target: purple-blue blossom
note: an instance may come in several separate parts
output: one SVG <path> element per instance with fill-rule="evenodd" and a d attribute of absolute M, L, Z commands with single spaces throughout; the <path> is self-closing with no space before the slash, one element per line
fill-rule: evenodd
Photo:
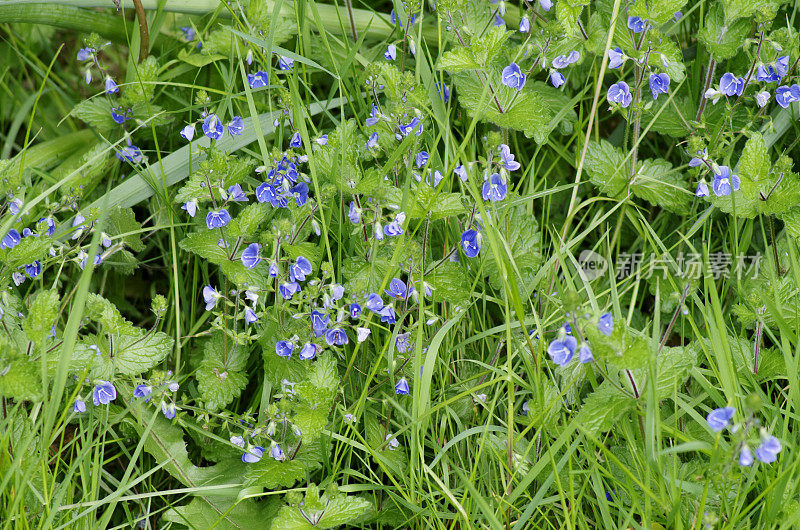
<path fill-rule="evenodd" d="M 632 96 L 629 85 L 625 81 L 621 81 L 610 86 L 607 92 L 607 98 L 610 102 L 619 104 L 621 107 L 626 108 L 632 103 Z"/>
<path fill-rule="evenodd" d="M 483 183 L 482 190 L 482 199 L 494 202 L 503 200 L 507 194 L 507 185 L 499 173 L 494 173 Z"/>
<path fill-rule="evenodd" d="M 661 73 L 659 74 L 651 74 L 648 79 L 653 99 L 656 100 L 660 94 L 667 94 L 669 89 L 670 81 L 669 75 L 665 73 Z"/>
<path fill-rule="evenodd" d="M 732 417 L 735 415 L 736 409 L 732 407 L 723 407 L 712 410 L 706 417 L 706 422 L 711 429 L 716 432 L 720 432 L 730 425 Z"/>
<path fill-rule="evenodd" d="M 211 114 L 207 115 L 203 122 L 202 129 L 205 135 L 211 139 L 216 140 L 222 137 L 224 130 L 224 126 L 223 124 L 216 114 Z"/>
<path fill-rule="evenodd" d="M 114 385 L 109 381 L 100 380 L 96 384 L 93 390 L 93 402 L 95 406 L 105 405 L 116 399 L 117 395 L 117 391 Z"/>
<path fill-rule="evenodd" d="M 561 338 L 554 339 L 548 346 L 548 352 L 553 362 L 559 365 L 566 365 L 572 358 L 575 352 L 577 345 L 577 339 L 569 334 Z"/>
<path fill-rule="evenodd" d="M 715 174 L 712 184 L 712 189 L 717 196 L 725 196 L 730 195 L 732 191 L 737 191 L 739 188 L 740 180 L 738 175 L 732 174 L 728 166 L 719 166 L 718 170 Z"/>
<path fill-rule="evenodd" d="M 524 87 L 526 80 L 526 75 L 521 70 L 518 64 L 514 62 L 512 62 L 502 70 L 501 77 L 501 82 L 508 87 L 513 88 L 519 91 Z"/>

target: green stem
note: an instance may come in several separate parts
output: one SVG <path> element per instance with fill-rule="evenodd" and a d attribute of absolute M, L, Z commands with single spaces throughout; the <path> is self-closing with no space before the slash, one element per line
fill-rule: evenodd
<path fill-rule="evenodd" d="M 0 4 L 0 23 L 25 23 L 46 25 L 88 33 L 95 32 L 103 37 L 119 42 L 126 42 L 125 23 L 122 18 L 110 14 L 82 9 L 73 5 L 59 5 L 13 1 Z"/>

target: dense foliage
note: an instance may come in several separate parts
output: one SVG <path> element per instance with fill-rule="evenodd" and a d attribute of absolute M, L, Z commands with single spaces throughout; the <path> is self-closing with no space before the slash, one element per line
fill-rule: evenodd
<path fill-rule="evenodd" d="M 748 528 L 798 524 L 800 485 L 796 444 L 800 307 L 800 166 L 799 5 L 787 0 L 521 0 L 413 0 L 342 5 L 264 0 L 165 2 L 28 2 L 0 1 L 0 189 L 0 278 L 0 491 L 2 528 L 357 528 L 595 528 Z"/>

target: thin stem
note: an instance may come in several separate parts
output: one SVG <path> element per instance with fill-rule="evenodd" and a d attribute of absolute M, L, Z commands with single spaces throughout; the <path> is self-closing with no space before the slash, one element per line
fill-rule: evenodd
<path fill-rule="evenodd" d="M 695 121 L 699 122 L 704 110 L 707 101 L 705 97 L 706 93 L 710 87 L 714 74 L 716 66 L 716 62 L 713 57 L 713 53 L 709 57 L 709 64 L 702 94 L 700 96 L 700 103 L 696 114 Z"/>
<path fill-rule="evenodd" d="M 140 35 L 140 48 L 138 62 L 140 63 L 147 58 L 149 49 L 149 33 L 145 11 L 143 6 L 140 0 L 133 0 L 139 25 Z"/>

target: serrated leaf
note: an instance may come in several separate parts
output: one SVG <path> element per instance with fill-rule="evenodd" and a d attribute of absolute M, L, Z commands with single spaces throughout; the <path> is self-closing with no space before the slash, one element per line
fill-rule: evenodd
<path fill-rule="evenodd" d="M 649 341 L 643 334 L 628 327 L 623 321 L 615 319 L 611 335 L 607 336 L 598 329 L 597 325 L 590 323 L 584 328 L 584 333 L 591 347 L 595 360 L 609 362 L 621 369 L 635 369 L 645 367 L 653 354 L 653 350 Z"/>
<path fill-rule="evenodd" d="M 318 408 L 314 408 L 310 405 L 304 404 L 299 404 L 295 406 L 296 415 L 293 418 L 293 422 L 299 429 L 302 434 L 304 442 L 312 442 L 318 439 L 329 420 L 329 407 Z"/>
<path fill-rule="evenodd" d="M 457 47 L 443 54 L 439 62 L 438 67 L 453 73 L 457 73 L 466 70 L 472 70 L 481 68 L 470 49 L 462 47 Z"/>
<path fill-rule="evenodd" d="M 581 429 L 595 437 L 614 428 L 624 415 L 635 408 L 636 402 L 634 398 L 623 393 L 609 382 L 605 381 L 593 392 L 586 397 L 576 418 L 576 423 Z"/>
<path fill-rule="evenodd" d="M 657 24 L 663 24 L 673 19 L 674 13 L 680 11 L 687 2 L 687 0 L 640 0 L 629 6 L 629 15 L 639 17 Z"/>
<path fill-rule="evenodd" d="M 76 105 L 70 113 L 70 115 L 84 122 L 90 127 L 97 129 L 97 131 L 105 136 L 119 125 L 111 117 L 112 103 L 107 97 L 97 97 L 82 101 Z"/>
<path fill-rule="evenodd" d="M 271 212 L 271 207 L 265 203 L 253 203 L 242 209 L 230 223 L 227 228 L 228 236 L 234 238 L 254 235 L 258 229 L 260 224 L 268 217 Z"/>
<path fill-rule="evenodd" d="M 717 4 L 710 9 L 706 17 L 705 22 L 698 33 L 698 37 L 717 61 L 733 57 L 743 44 L 749 35 L 751 24 L 750 20 L 740 18 L 731 23 L 727 22 L 724 10 L 721 4 Z"/>
<path fill-rule="evenodd" d="M 146 332 L 141 330 L 139 336 L 122 335 L 115 341 L 115 355 L 114 360 L 117 373 L 124 375 L 139 375 L 151 369 L 163 360 L 172 350 L 174 339 L 162 332 Z"/>
<path fill-rule="evenodd" d="M 210 340 L 206 341 L 203 348 L 203 359 L 200 363 L 195 373 L 198 383 L 198 389 L 207 407 L 214 410 L 223 408 L 239 396 L 248 383 L 248 377 L 244 372 L 248 358 L 247 350 L 243 346 L 234 344 L 227 336 L 221 333 L 215 333 Z"/>
<path fill-rule="evenodd" d="M 124 319 L 115 305 L 106 299 L 99 295 L 94 293 L 88 293 L 87 298 L 85 312 L 86 316 L 102 325 L 104 330 L 109 333 L 133 336 L 138 336 L 141 332 L 141 330 L 128 321 Z"/>
<path fill-rule="evenodd" d="M 41 259 L 45 256 L 52 243 L 52 238 L 45 236 L 37 237 L 26 237 L 21 240 L 19 244 L 10 249 L 0 249 L 0 258 L 6 264 L 9 269 L 15 270 L 25 265 Z"/>
<path fill-rule="evenodd" d="M 682 176 L 668 161 L 661 159 L 648 159 L 641 161 L 637 168 L 637 172 L 632 180 L 631 189 L 635 195 L 655 205 L 679 214 L 685 214 L 689 212 L 692 200 L 692 194 L 686 189 L 687 185 Z"/>
<path fill-rule="evenodd" d="M 739 170 L 742 176 L 744 176 L 755 182 L 766 178 L 771 168 L 771 162 L 767 152 L 767 148 L 763 139 L 762 135 L 757 132 L 752 132 L 746 143 L 739 161 Z"/>
<path fill-rule="evenodd" d="M 310 406 L 316 408 L 330 408 L 336 391 L 339 386 L 339 379 L 335 359 L 331 354 L 327 354 L 319 356 L 309 372 L 308 378 L 297 387 L 298 396 Z"/>
<path fill-rule="evenodd" d="M 131 208 L 127 208 L 115 207 L 109 215 L 109 234 L 119 236 L 126 234 L 121 239 L 125 246 L 136 252 L 140 252 L 144 251 L 145 247 L 141 240 L 141 233 L 142 225 L 135 218 L 135 214 Z"/>
<path fill-rule="evenodd" d="M 4 357 L 0 355 L 0 396 L 18 401 L 40 401 L 42 397 L 41 369 L 39 363 L 31 361 L 26 357 L 22 356 Z"/>
<path fill-rule="evenodd" d="M 500 255 L 495 257 L 495 250 L 485 243 L 482 252 L 484 256 L 483 272 L 488 276 L 490 284 L 496 289 L 502 289 L 504 285 L 504 276 L 498 261 L 508 259 L 506 252 L 506 246 L 510 250 L 513 263 L 508 263 L 512 268 L 518 270 L 517 280 L 523 299 L 527 299 L 536 287 L 533 282 L 541 262 L 541 251 L 540 247 L 541 237 L 536 219 L 527 213 L 524 207 L 519 206 L 511 209 L 507 216 L 497 222 L 496 227 L 505 244 L 498 251 Z"/>
<path fill-rule="evenodd" d="M 352 524 L 372 510 L 372 504 L 364 499 L 354 496 L 348 496 L 340 492 L 323 494 L 319 499 L 312 497 L 312 490 L 316 493 L 316 487 L 311 485 L 305 499 L 301 506 L 287 505 L 282 507 L 277 516 L 273 521 L 272 530 L 295 530 L 320 528 L 321 529 L 334 528 L 347 524 Z"/>
<path fill-rule="evenodd" d="M 231 499 L 216 499 L 212 501 L 205 497 L 196 497 L 189 503 L 185 505 L 172 507 L 164 513 L 164 520 L 193 529 L 238 530 L 252 528 L 254 524 L 263 525 L 272 519 L 277 513 L 280 502 L 277 497 L 270 497 L 257 501 L 253 499 L 246 499 L 238 501 Z"/>
<path fill-rule="evenodd" d="M 555 128 L 564 123 L 571 125 L 578 118 L 571 109 L 557 119 L 560 112 L 569 105 L 569 99 L 556 89 L 538 81 L 528 81 L 523 89 L 519 92 L 500 83 L 500 70 L 494 69 L 486 73 L 492 81 L 495 94 L 485 89 L 485 81 L 472 73 L 460 73 L 452 75 L 459 95 L 459 102 L 464 106 L 471 117 L 479 116 L 499 126 L 521 131 L 528 137 L 533 137 L 537 144 L 545 143 Z"/>
<path fill-rule="evenodd" d="M 457 305 L 464 303 L 470 296 L 469 283 L 466 279 L 467 275 L 466 271 L 459 264 L 451 262 L 445 262 L 425 277 L 425 281 L 430 284 L 432 290 L 431 297 L 434 301 L 451 303 Z"/>
<path fill-rule="evenodd" d="M 28 315 L 23 324 L 23 328 L 29 340 L 40 346 L 45 342 L 58 315 L 59 303 L 60 298 L 57 289 L 40 291 L 32 303 L 29 310 Z"/>

